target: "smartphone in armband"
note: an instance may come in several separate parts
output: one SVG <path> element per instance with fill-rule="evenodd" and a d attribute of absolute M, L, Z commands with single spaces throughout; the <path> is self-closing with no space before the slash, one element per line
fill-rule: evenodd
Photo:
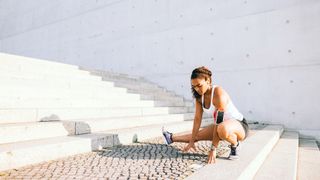
<path fill-rule="evenodd" d="M 224 112 L 222 111 L 217 111 L 217 116 L 216 123 L 218 124 L 222 122 L 223 122 L 224 116 Z"/>

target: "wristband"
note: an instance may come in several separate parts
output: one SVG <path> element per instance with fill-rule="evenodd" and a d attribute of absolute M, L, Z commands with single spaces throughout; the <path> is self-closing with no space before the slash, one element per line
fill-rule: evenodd
<path fill-rule="evenodd" d="M 212 144 L 211 143 L 210 151 L 215 151 L 216 149 L 216 147 Z"/>

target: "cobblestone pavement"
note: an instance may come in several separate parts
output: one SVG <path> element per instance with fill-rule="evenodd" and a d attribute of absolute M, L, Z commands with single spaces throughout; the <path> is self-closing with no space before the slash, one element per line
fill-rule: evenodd
<path fill-rule="evenodd" d="M 202 141 L 196 143 L 197 153 L 185 153 L 181 151 L 187 144 L 185 143 L 173 143 L 172 145 L 168 146 L 163 143 L 162 137 L 159 137 L 128 145 L 123 145 L 104 149 L 100 151 L 82 154 L 34 165 L 2 172 L 0 172 L 0 179 L 75 179 L 159 179 L 183 179 L 195 172 L 199 168 L 203 167 L 206 163 L 207 159 L 207 155 L 211 141 Z M 217 151 L 217 157 L 224 157 L 228 156 L 229 150 L 228 144 L 224 141 L 220 141 Z M 251 130 L 250 135 L 254 134 Z"/>

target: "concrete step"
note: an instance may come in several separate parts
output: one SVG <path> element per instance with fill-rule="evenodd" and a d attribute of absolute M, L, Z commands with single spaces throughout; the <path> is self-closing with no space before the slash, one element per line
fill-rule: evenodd
<path fill-rule="evenodd" d="M 56 159 L 83 153 L 87 153 L 102 147 L 109 147 L 114 145 L 112 144 L 105 144 L 105 142 L 110 142 L 109 138 L 113 138 L 113 135 L 103 134 L 89 134 L 91 135 L 75 136 L 68 136 L 49 138 L 39 140 L 27 141 L 5 144 L 0 144 L 0 171 L 16 168 L 28 165 Z"/>
<path fill-rule="evenodd" d="M 161 92 L 162 91 L 166 92 L 167 91 L 165 88 L 161 87 L 154 83 L 148 82 L 145 80 L 141 78 L 135 78 L 129 77 L 129 76 L 124 74 L 122 75 L 114 74 L 106 72 L 100 71 L 102 72 L 96 73 L 95 72 L 91 73 L 91 74 L 99 76 L 105 81 L 110 81 L 115 83 L 115 86 L 119 87 L 123 87 L 127 88 L 131 90 L 138 90 L 142 89 Z M 103 74 L 105 73 L 106 75 Z"/>
<path fill-rule="evenodd" d="M 0 124 L 0 144 L 3 144 L 17 142 L 31 140 L 42 139 L 54 137 L 66 136 L 72 133 L 72 129 L 68 128 L 69 127 L 64 126 L 63 122 L 58 121 L 56 122 L 40 122 L 22 123 L 4 124 Z"/>
<path fill-rule="evenodd" d="M 34 58 L 27 57 L 9 54 L 7 53 L 0 53 L 0 60 L 1 68 L 6 68 L 8 69 L 22 71 L 26 69 L 36 71 L 40 69 L 41 69 L 45 72 L 47 70 L 51 70 L 49 71 L 56 70 L 62 70 L 69 71 L 78 70 L 79 68 L 78 66 L 65 64 L 51 61 L 41 60 Z"/>
<path fill-rule="evenodd" d="M 316 142 L 314 139 L 300 139 L 299 142 L 299 149 L 298 168 L 297 179 L 302 180 L 319 180 L 320 178 L 320 152 Z"/>
<path fill-rule="evenodd" d="M 266 180 L 264 179 L 273 180 L 279 180 L 277 179 L 286 180 L 293 180 L 297 178 L 297 170 L 298 154 L 299 134 L 296 132 L 284 132 L 283 134 L 273 149 L 270 153 L 265 161 L 262 165 L 257 173 L 254 178 L 256 180 Z"/>
<path fill-rule="evenodd" d="M 51 84 L 58 83 L 92 83 L 109 82 L 107 81 L 103 81 L 100 79 L 95 77 L 91 77 L 91 76 L 83 78 L 81 77 L 73 76 L 69 78 L 64 77 L 60 77 L 36 76 L 24 76 L 21 74 L 4 74 L 2 73 L 0 77 L 0 81 L 12 80 L 31 81 L 38 81 L 42 82 L 44 81 L 53 83 Z"/>
<path fill-rule="evenodd" d="M 13 74 L 24 74 L 43 75 L 56 77 L 56 76 L 60 77 L 62 75 L 69 77 L 72 75 L 78 76 L 96 76 L 89 73 L 89 72 L 77 69 L 42 69 L 42 66 L 30 68 L 22 68 L 18 69 L 15 67 L 16 68 L 11 68 L 15 66 L 13 65 L 9 67 L 7 66 L 0 66 L 0 72 L 6 74 L 4 73 Z M 1 61 L 0 63 L 1 65 Z"/>
<path fill-rule="evenodd" d="M 161 101 L 154 101 L 154 106 L 159 107 L 168 107 L 183 106 L 188 106 L 189 104 L 185 102 L 179 101 L 163 101 L 159 100 Z"/>
<path fill-rule="evenodd" d="M 91 74 L 99 76 L 101 76 L 104 80 L 108 81 L 115 82 L 115 86 L 125 87 L 127 88 L 134 93 L 135 91 L 143 89 L 145 94 L 147 92 L 151 92 L 151 93 L 155 91 L 159 92 L 163 92 L 171 94 L 174 96 L 176 96 L 175 92 L 166 90 L 165 88 L 160 86 L 141 77 L 134 77 L 124 74 L 119 74 L 110 72 L 106 72 L 101 70 L 88 70 Z"/>
<path fill-rule="evenodd" d="M 140 114 L 142 111 L 131 110 L 134 108 L 141 108 L 146 107 L 153 108 L 153 102 L 145 102 L 140 104 L 135 102 L 130 103 L 121 104 L 116 107 L 112 103 L 107 107 L 94 107 L 62 108 L 61 107 L 57 108 L 22 108 L 4 109 L 0 109 L 0 123 L 7 123 L 30 122 L 40 121 L 57 120 L 66 120 L 84 118 L 93 118 L 119 116 L 123 116 L 123 113 L 130 115 L 138 113 Z M 157 112 L 166 111 L 164 110 L 154 111 Z M 124 110 L 127 109 L 127 111 Z"/>
<path fill-rule="evenodd" d="M 79 68 L 82 70 L 87 71 L 91 74 L 93 75 L 97 75 L 102 77 L 107 78 L 111 80 L 120 81 L 140 82 L 148 83 L 150 83 L 143 78 L 138 76 L 129 75 L 127 74 L 118 73 L 114 72 L 109 72 L 102 70 L 92 70 L 87 68 L 81 67 Z"/>
<path fill-rule="evenodd" d="M 100 76 L 105 80 L 107 81 L 114 82 L 116 86 L 120 87 L 124 87 L 128 89 L 128 92 L 133 93 L 139 93 L 147 95 L 155 95 L 161 93 L 165 94 L 166 95 L 178 97 L 175 92 L 166 90 L 166 89 L 154 83 L 148 81 L 141 77 L 132 77 L 128 75 L 124 74 L 119 74 L 111 72 L 107 72 L 100 70 L 86 70 L 88 71 L 92 74 Z"/>
<path fill-rule="evenodd" d="M 140 88 L 155 89 L 161 89 L 158 85 L 149 83 L 143 82 L 136 80 L 125 80 L 109 78 L 102 77 L 102 80 L 105 81 L 109 81 L 114 82 L 116 86 L 124 87 L 127 86 L 131 86 L 136 88 Z"/>
<path fill-rule="evenodd" d="M 1 87 L 0 92 L 0 97 L 26 97 L 24 98 L 31 97 L 84 97 L 92 97 L 90 98 L 99 97 L 103 97 L 113 95 L 120 96 L 126 94 L 128 94 L 126 89 L 122 88 L 107 88 L 103 89 L 103 88 L 100 89 L 92 87 L 84 87 L 80 89 L 67 89 L 58 87 L 54 88 L 38 87 L 40 88 L 28 87 L 20 87 L 22 88 L 10 86 L 12 87 L 3 86 L 5 87 Z"/>
<path fill-rule="evenodd" d="M 147 86 L 145 86 L 137 84 L 130 84 L 124 83 L 113 81 L 111 82 L 114 82 L 114 86 L 117 87 L 125 88 L 129 90 L 132 90 L 132 92 L 145 92 L 162 93 L 166 93 L 167 91 L 166 89 L 158 88 Z"/>
<path fill-rule="evenodd" d="M 98 76 L 95 76 L 82 73 L 75 73 L 69 72 L 68 74 L 64 73 L 40 73 L 35 70 L 35 72 L 29 72 L 31 73 L 25 72 L 18 72 L 14 71 L 12 72 L 8 72 L 0 70 L 0 77 L 4 77 L 8 78 L 11 77 L 17 79 L 21 79 L 40 80 L 51 80 L 49 79 L 57 80 L 61 79 L 73 81 L 71 80 L 86 80 L 90 81 L 91 80 L 102 81 L 102 78 Z M 48 72 L 51 71 L 53 70 L 48 70 Z"/>
<path fill-rule="evenodd" d="M 137 90 L 127 89 L 127 92 L 130 93 L 140 94 L 147 95 L 161 95 L 165 96 L 176 97 L 177 95 L 175 93 L 166 91 L 161 91 L 147 90 L 143 89 Z"/>
<path fill-rule="evenodd" d="M 60 136 L 73 135 L 75 134 L 75 126 L 76 120 L 68 122 L 65 122 L 65 120 L 60 121 L 54 120 L 54 116 L 52 119 L 45 119 L 45 121 L 41 122 L 14 123 L 0 124 L 0 144 L 4 143 L 8 143 L 29 140 Z M 138 116 L 146 116 L 165 115 L 174 114 L 191 113 L 186 111 L 184 107 L 178 107 L 176 108 L 133 108 L 111 109 L 106 109 L 106 111 L 110 111 L 110 114 L 106 114 L 108 113 L 97 115 L 92 113 L 92 118 L 96 118 L 100 116 L 100 118 L 105 116 L 107 122 L 112 117 L 117 120 L 122 119 L 130 119 L 133 115 L 136 120 Z M 79 123 L 82 124 L 84 120 L 80 120 Z M 80 118 L 85 118 L 82 114 Z M 124 123 L 123 127 L 126 128 Z M 68 113 L 67 109 L 65 113 Z M 115 115 L 111 115 L 112 112 Z M 62 116 L 58 118 L 63 118 Z"/>
<path fill-rule="evenodd" d="M 66 120 L 84 118 L 91 118 L 114 117 L 124 116 L 124 114 L 129 115 L 127 116 L 138 114 L 150 114 L 169 113 L 185 111 L 189 112 L 188 110 L 182 109 L 175 109 L 175 107 L 163 107 L 155 108 L 153 104 L 155 103 L 151 101 L 149 102 L 143 102 L 139 103 L 135 102 L 130 102 L 119 104 L 116 107 L 114 103 L 107 107 L 92 107 L 64 108 L 22 108 L 4 109 L 0 109 L 0 123 L 7 123 L 30 122 L 40 121 L 59 120 Z M 133 108 L 141 108 L 138 111 Z M 144 109 L 149 108 L 151 109 Z"/>
<path fill-rule="evenodd" d="M 139 90 L 143 89 L 149 91 L 153 91 L 164 92 L 173 93 L 174 96 L 175 94 L 174 92 L 168 91 L 164 88 L 154 83 L 148 81 L 141 77 L 135 77 L 124 74 L 120 74 L 116 73 L 108 72 L 97 70 L 88 70 L 92 75 L 96 75 L 102 77 L 103 80 L 106 81 L 110 81 L 115 83 L 115 86 L 128 88 L 130 90 Z"/>
<path fill-rule="evenodd" d="M 115 129 L 119 129 L 133 127 L 149 125 L 158 124 L 164 124 L 168 123 L 185 121 L 189 121 L 193 120 L 194 117 L 194 113 L 186 113 L 182 114 L 173 114 L 161 115 L 139 116 L 123 117 L 105 118 L 101 118 L 86 120 L 77 120 L 76 123 L 75 127 L 76 131 L 76 134 L 85 134 L 94 132 L 105 131 Z M 208 119 L 208 116 L 203 117 Z"/>
<path fill-rule="evenodd" d="M 37 81 L 24 80 L 20 79 L 19 80 L 5 79 L 7 80 L 0 79 L 0 83 L 6 86 L 11 88 L 20 89 L 25 87 L 38 89 L 49 88 L 69 90 L 73 90 L 76 91 L 80 89 L 100 89 L 103 91 L 109 91 L 115 89 L 120 89 L 118 88 L 113 86 L 113 83 L 104 81 L 98 82 L 63 82 L 45 81 L 41 80 Z M 158 92 L 153 92 L 151 93 L 142 94 L 136 93 L 129 93 L 132 94 L 138 94 L 140 95 L 142 100 L 174 100 L 181 101 L 185 100 L 181 97 L 164 92 L 156 93 Z"/>
<path fill-rule="evenodd" d="M 77 88 L 88 87 L 107 88 L 113 88 L 114 86 L 115 85 L 111 82 L 103 81 L 65 81 L 67 80 L 61 81 L 62 80 L 56 81 L 52 80 L 48 81 L 44 80 L 39 80 L 33 81 L 35 80 L 21 79 L 17 79 L 10 77 L 0 77 L 0 84 L 7 86 L 23 87 L 28 86 L 37 87 L 41 86 L 42 87 L 48 87 L 52 88 L 56 87 L 67 88 Z"/>
<path fill-rule="evenodd" d="M 134 142 L 162 136 L 162 127 L 163 127 L 170 132 L 179 133 L 179 132 L 192 131 L 193 121 L 185 121 L 181 122 L 177 122 L 162 124 L 156 124 L 145 126 L 136 127 L 130 128 L 119 129 L 107 131 L 102 131 L 98 133 L 107 133 L 115 135 L 114 141 L 115 140 L 114 144 L 129 144 Z M 202 122 L 201 127 L 203 127 L 208 125 L 213 122 L 212 121 L 211 119 L 203 119 Z"/>
<path fill-rule="evenodd" d="M 29 97 L 31 98 L 23 97 L 1 97 L 0 108 L 61 108 L 84 107 L 92 108 L 97 107 L 108 107 L 114 105 L 114 107 L 125 107 L 126 103 L 133 104 L 131 103 L 136 103 L 140 105 L 146 102 L 151 102 L 149 101 L 141 101 L 139 95 L 124 94 L 120 96 L 116 94 L 112 96 L 109 94 L 107 96 L 101 97 L 60 97 L 56 98 L 56 97 L 51 98 L 45 97 Z M 146 103 L 149 104 L 151 103 Z"/>
<path fill-rule="evenodd" d="M 240 160 L 236 161 L 232 161 L 225 159 L 220 159 L 218 158 L 216 163 L 207 165 L 197 171 L 186 179 L 208 179 L 223 180 L 246 179 L 252 179 L 263 163 L 279 139 L 283 131 L 283 127 L 278 125 L 270 125 L 262 129 L 257 131 L 254 135 L 250 137 L 242 143 L 240 155 Z"/>
<path fill-rule="evenodd" d="M 166 101 L 168 100 L 173 101 L 177 101 L 184 102 L 184 99 L 182 97 L 174 96 L 157 95 L 148 95 L 140 94 L 142 100 L 162 100 Z"/>
<path fill-rule="evenodd" d="M 14 98 L 10 97 L 8 98 L 4 97 L 2 102 L 0 100 L 0 109 L 10 109 L 33 108 L 73 108 L 82 107 L 93 108 L 114 107 L 170 107 L 185 106 L 185 103 L 183 101 L 169 100 L 165 101 L 157 100 L 142 100 L 138 97 L 125 95 L 121 98 L 106 96 L 99 99 L 100 97 L 74 97 L 70 98 L 65 95 L 65 98 L 61 95 L 62 98 L 55 98 L 57 97 L 49 98 L 41 97 L 31 98 L 19 98 L 21 97 Z M 72 95 L 69 96 L 74 96 L 74 94 Z"/>

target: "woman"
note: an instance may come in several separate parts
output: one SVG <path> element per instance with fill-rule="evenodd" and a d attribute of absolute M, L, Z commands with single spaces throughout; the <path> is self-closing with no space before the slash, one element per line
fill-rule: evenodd
<path fill-rule="evenodd" d="M 193 70 L 191 76 L 191 87 L 193 95 L 195 99 L 195 115 L 193 125 L 192 133 L 184 135 L 175 135 L 167 131 L 163 131 L 164 138 L 166 144 L 170 144 L 174 142 L 184 142 L 189 144 L 184 148 L 184 152 L 192 149 L 196 150 L 194 143 L 198 141 L 205 140 L 213 141 L 208 155 L 208 163 L 215 163 L 216 157 L 216 149 L 220 140 L 224 140 L 230 143 L 230 150 L 229 159 L 238 159 L 237 147 L 239 146 L 239 141 L 243 141 L 247 137 L 249 128 L 247 123 L 242 114 L 237 109 L 232 102 L 229 96 L 225 90 L 218 86 L 212 85 L 211 72 L 207 67 L 200 67 Z M 211 114 L 213 118 L 213 124 L 199 130 L 201 124 L 203 112 Z"/>

